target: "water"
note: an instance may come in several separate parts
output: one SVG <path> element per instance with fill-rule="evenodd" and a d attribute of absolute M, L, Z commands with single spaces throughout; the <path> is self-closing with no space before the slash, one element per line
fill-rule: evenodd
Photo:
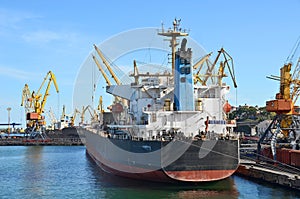
<path fill-rule="evenodd" d="M 80 198 L 121 199 L 128 198 L 132 199 L 137 198 L 149 199 L 164 198 L 185 198 L 183 199 L 196 198 L 300 198 L 300 194 L 296 191 L 260 182 L 256 183 L 237 176 L 233 176 L 225 180 L 218 182 L 192 186 L 183 186 L 158 183 L 148 183 L 116 177 L 102 172 L 92 160 L 86 155 L 84 146 L 1 146 L 0 151 L 0 198 L 26 198 Z"/>

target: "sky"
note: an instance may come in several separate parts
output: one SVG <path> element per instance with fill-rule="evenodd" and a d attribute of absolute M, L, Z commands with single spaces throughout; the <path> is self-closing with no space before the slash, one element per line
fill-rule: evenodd
<path fill-rule="evenodd" d="M 24 108 L 20 106 L 23 86 L 27 83 L 31 91 L 38 89 L 47 73 L 50 70 L 55 74 L 59 88 L 59 95 L 55 91 L 55 87 L 51 87 L 46 107 L 52 109 L 57 118 L 61 114 L 63 104 L 66 105 L 66 113 L 73 113 L 72 99 L 74 87 L 74 83 L 82 65 L 93 49 L 93 44 L 99 44 L 112 36 L 125 31 L 137 28 L 154 27 L 160 28 L 162 21 L 168 28 L 172 23 L 175 17 L 180 18 L 182 25 L 190 30 L 190 36 L 196 41 L 208 52 L 217 52 L 222 46 L 233 58 L 238 89 L 232 90 L 238 95 L 232 105 L 252 105 L 265 106 L 266 101 L 275 98 L 275 94 L 279 91 L 279 82 L 265 78 L 270 75 L 279 75 L 280 68 L 285 62 L 300 35 L 300 0 L 230 1 L 207 0 L 195 1 L 181 1 L 177 0 L 169 1 L 139 1 L 135 0 L 125 1 L 116 1 L 88 0 L 84 1 L 68 0 L 61 1 L 55 0 L 25 0 L 0 0 L 0 123 L 8 123 L 8 113 L 7 108 L 11 106 L 10 117 L 11 122 L 25 123 Z M 294 59 L 300 56 L 298 49 Z"/>

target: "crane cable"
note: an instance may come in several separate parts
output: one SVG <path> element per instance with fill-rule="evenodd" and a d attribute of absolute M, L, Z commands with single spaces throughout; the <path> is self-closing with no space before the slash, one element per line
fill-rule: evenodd
<path fill-rule="evenodd" d="M 291 51 L 290 55 L 288 56 L 286 61 L 287 63 L 292 62 L 292 61 L 297 50 L 300 44 L 300 36 L 299 36 L 294 46 Z"/>

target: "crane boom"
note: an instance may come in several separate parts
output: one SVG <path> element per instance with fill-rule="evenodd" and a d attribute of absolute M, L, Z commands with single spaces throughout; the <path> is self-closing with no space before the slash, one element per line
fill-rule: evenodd
<path fill-rule="evenodd" d="M 209 59 L 209 58 L 212 54 L 212 52 L 208 54 L 201 58 L 197 63 L 193 65 L 193 69 L 195 70 L 196 69 L 200 66 L 202 67 L 202 65 L 205 61 Z M 201 68 L 200 69 L 201 71 Z"/>
<path fill-rule="evenodd" d="M 112 69 L 109 64 L 107 60 L 104 56 L 99 48 L 94 44 L 94 47 L 100 57 L 107 68 L 115 81 L 117 84 L 117 85 L 121 85 L 121 82 Z"/>
<path fill-rule="evenodd" d="M 203 81 L 203 85 L 206 85 L 206 83 L 208 79 L 208 78 L 212 76 L 212 71 L 213 71 L 218 60 L 222 52 L 223 54 L 224 50 L 222 47 L 218 52 L 218 54 L 213 63 L 211 67 L 208 67 L 205 75 L 205 79 Z"/>
<path fill-rule="evenodd" d="M 224 61 L 221 61 L 220 64 L 218 71 L 217 78 L 218 76 L 218 84 L 221 85 L 223 77 L 226 77 L 226 74 L 224 72 L 226 66 L 228 69 L 233 82 L 234 87 L 236 88 L 237 86 L 235 78 L 233 63 L 233 59 L 232 58 L 224 49 L 225 48 L 221 48 L 218 52 L 218 54 L 213 63 L 212 63 L 208 60 L 212 53 L 207 54 L 194 65 L 193 68 L 196 69 L 200 66 L 199 70 L 198 71 L 194 76 L 194 84 L 198 84 L 196 83 L 199 82 L 203 85 L 205 86 L 207 83 L 208 79 L 213 77 L 214 75 L 212 73 L 216 65 L 219 60 L 221 55 L 223 55 L 223 57 Z M 199 74 L 205 62 L 206 62 L 207 68 L 205 75 L 204 73 L 204 78 L 202 79 Z"/>
<path fill-rule="evenodd" d="M 293 99 L 294 105 L 298 99 L 300 92 L 300 82 L 299 78 L 300 74 L 300 57 L 299 57 L 295 68 L 292 76 L 292 80 L 293 86 L 292 90 L 291 99 Z"/>
<path fill-rule="evenodd" d="M 198 68 L 199 66 L 199 68 L 196 74 L 194 74 L 194 84 L 198 84 L 196 83 L 199 82 L 202 84 L 204 83 L 202 79 L 199 76 L 199 74 L 205 62 L 207 63 L 207 66 L 209 66 L 209 57 L 211 56 L 212 52 L 208 54 L 201 58 L 193 67 L 194 70 Z"/>
<path fill-rule="evenodd" d="M 54 75 L 50 70 L 47 74 L 46 78 L 44 79 L 44 83 L 46 79 L 49 75 L 50 77 L 49 76 L 49 81 L 47 85 L 47 86 L 43 99 L 41 103 L 41 111 L 44 112 L 44 108 L 48 95 L 49 97 L 49 92 L 51 83 L 52 81 L 56 89 L 56 92 L 59 93 L 58 85 L 57 84 L 55 75 Z"/>
<path fill-rule="evenodd" d="M 98 61 L 96 57 L 93 55 L 92 57 L 97 66 L 101 73 L 104 78 L 105 78 L 107 85 L 111 86 L 111 83 L 105 72 Z"/>
<path fill-rule="evenodd" d="M 221 62 L 219 69 L 219 83 L 221 86 L 222 80 L 222 78 L 227 76 L 224 73 L 224 68 L 227 66 L 228 69 L 233 82 L 234 87 L 237 88 L 237 84 L 235 78 L 234 70 L 233 61 L 232 57 L 222 48 L 222 53 L 224 57 L 225 62 L 223 63 Z M 231 65 L 229 65 L 229 62 L 231 62 Z"/>

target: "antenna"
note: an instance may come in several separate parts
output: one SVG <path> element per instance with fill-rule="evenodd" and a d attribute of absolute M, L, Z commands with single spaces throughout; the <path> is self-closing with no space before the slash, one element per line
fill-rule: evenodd
<path fill-rule="evenodd" d="M 167 32 L 164 32 L 162 29 L 161 32 L 158 32 L 158 35 L 167 36 L 165 37 L 170 37 L 170 45 L 172 52 L 172 73 L 174 76 L 175 64 L 175 48 L 178 44 L 177 41 L 177 37 L 186 36 L 188 36 L 188 33 L 180 31 L 182 30 L 178 28 L 180 25 L 181 19 L 177 20 L 176 17 L 173 22 L 173 31 L 170 27 Z"/>

